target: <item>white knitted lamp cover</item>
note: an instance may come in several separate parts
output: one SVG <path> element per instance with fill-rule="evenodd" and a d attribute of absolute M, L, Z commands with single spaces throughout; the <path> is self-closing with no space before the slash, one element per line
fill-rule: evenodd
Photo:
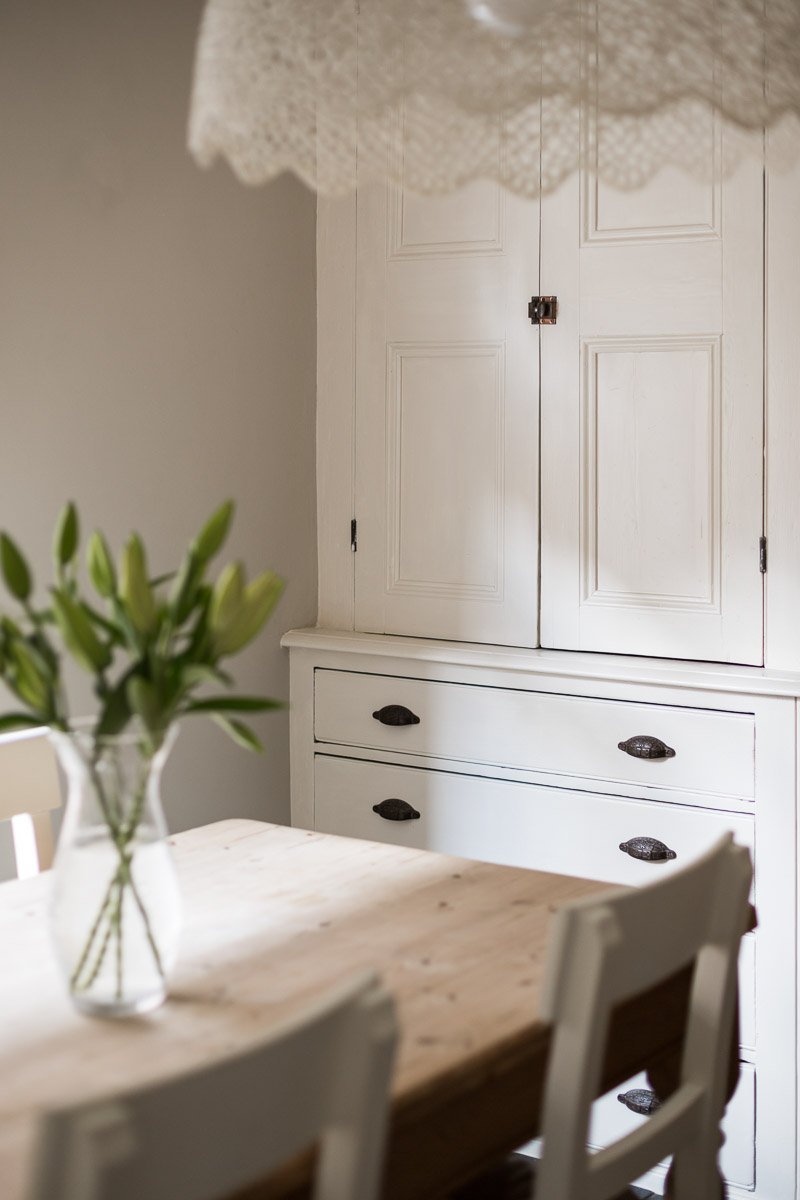
<path fill-rule="evenodd" d="M 261 183 L 288 169 L 324 194 L 344 193 L 361 180 L 387 175 L 422 193 L 444 192 L 480 176 L 496 179 L 517 193 L 531 197 L 553 188 L 580 163 L 618 187 L 637 187 L 669 163 L 696 173 L 731 169 L 743 153 L 762 152 L 763 128 L 773 128 L 779 156 L 789 157 L 800 139 L 800 0 L 207 0 L 198 41 L 189 131 L 189 149 L 202 166 L 223 155 L 243 183 Z M 720 154 L 709 154 L 709 136 Z"/>

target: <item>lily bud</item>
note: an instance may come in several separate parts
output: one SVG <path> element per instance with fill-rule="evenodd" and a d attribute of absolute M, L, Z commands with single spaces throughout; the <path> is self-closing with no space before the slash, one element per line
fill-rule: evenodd
<path fill-rule="evenodd" d="M 137 534 L 132 534 L 124 548 L 121 561 L 119 595 L 134 627 L 138 632 L 146 634 L 152 632 L 157 623 L 157 614 L 155 602 L 148 579 L 144 548 Z"/>
<path fill-rule="evenodd" d="M 30 707 L 39 712 L 47 712 L 50 704 L 50 695 L 47 681 L 41 673 L 34 657 L 25 643 L 16 639 L 11 645 L 10 654 L 15 671 L 14 686 L 19 695 Z"/>
<path fill-rule="evenodd" d="M 209 560 L 218 552 L 225 540 L 231 523 L 234 507 L 233 501 L 229 500 L 219 507 L 206 523 L 197 536 L 192 546 L 193 551 L 201 562 L 205 563 Z"/>
<path fill-rule="evenodd" d="M 97 593 L 106 599 L 113 595 L 116 585 L 116 574 L 112 558 L 106 542 L 102 535 L 99 531 L 95 531 L 90 538 L 87 548 L 87 570 Z"/>
<path fill-rule="evenodd" d="M 218 656 L 234 654 L 241 649 L 258 634 L 273 610 L 284 588 L 284 581 L 272 572 L 265 572 L 244 589 L 239 612 L 214 639 L 214 646 Z"/>
<path fill-rule="evenodd" d="M 245 575 L 242 563 L 230 563 L 223 569 L 214 586 L 209 606 L 208 627 L 215 646 L 220 639 L 225 638 L 230 627 L 238 618 L 242 609 Z"/>
<path fill-rule="evenodd" d="M 32 579 L 29 567 L 22 553 L 13 541 L 7 534 L 3 533 L 0 537 L 0 567 L 6 586 L 13 597 L 23 603 L 29 599 L 32 589 Z"/>
<path fill-rule="evenodd" d="M 75 659 L 88 671 L 93 674 L 106 668 L 111 660 L 111 652 L 99 639 L 89 619 L 83 609 L 70 598 L 65 592 L 54 590 L 52 594 L 53 613 L 65 643 Z"/>
<path fill-rule="evenodd" d="M 77 511 L 73 502 L 69 502 L 60 513 L 55 530 L 53 544 L 53 553 L 57 571 L 61 571 L 61 569 L 71 562 L 77 550 L 79 538 L 79 524 Z"/>

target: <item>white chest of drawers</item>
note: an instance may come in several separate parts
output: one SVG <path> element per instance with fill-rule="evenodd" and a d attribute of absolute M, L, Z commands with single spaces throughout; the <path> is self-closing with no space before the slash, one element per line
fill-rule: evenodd
<path fill-rule="evenodd" d="M 521 651 L 412 639 L 312 630 L 286 635 L 292 662 L 292 823 L 325 831 L 424 847 L 449 853 L 636 885 L 685 863 L 727 829 L 754 854 L 758 931 L 747 939 L 740 964 L 743 1085 L 729 1111 L 724 1162 L 732 1196 L 756 1196 L 758 1200 L 793 1200 L 796 1186 L 797 939 L 796 858 L 796 679 L 748 669 L 545 651 Z M 609 1136 L 633 1115 L 612 1098 L 598 1110 L 598 1138 Z M 657 843 L 661 861 L 639 857 Z"/>

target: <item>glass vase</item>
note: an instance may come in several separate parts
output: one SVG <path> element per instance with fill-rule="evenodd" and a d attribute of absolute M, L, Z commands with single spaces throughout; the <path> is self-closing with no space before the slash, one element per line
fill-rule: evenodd
<path fill-rule="evenodd" d="M 168 977 L 176 957 L 181 921 L 180 896 L 160 798 L 160 777 L 178 729 L 174 726 L 157 747 L 142 729 L 111 737 L 95 737 L 90 728 L 77 726 L 68 732 L 50 731 L 67 783 L 66 808 L 54 862 L 50 917 L 54 945 L 76 1007 L 85 1013 L 102 1016 L 126 1016 L 156 1009 L 166 998 Z"/>

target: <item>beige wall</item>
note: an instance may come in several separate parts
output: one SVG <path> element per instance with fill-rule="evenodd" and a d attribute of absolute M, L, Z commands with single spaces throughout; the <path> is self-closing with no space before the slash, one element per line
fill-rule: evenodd
<path fill-rule="evenodd" d="M 52 521 L 66 497 L 78 502 L 86 529 L 99 524 L 117 544 L 136 526 L 153 548 L 153 569 L 169 569 L 202 519 L 227 495 L 238 500 L 238 515 L 230 548 L 253 571 L 271 565 L 290 582 L 267 634 L 233 666 L 241 687 L 287 698 L 289 665 L 277 642 L 283 629 L 314 622 L 316 609 L 314 442 L 314 204 L 311 195 L 289 178 L 257 191 L 236 184 L 226 167 L 203 173 L 186 156 L 185 133 L 194 38 L 201 9 L 200 0 L 8 0 L 0 8 L 0 523 L 31 550 L 40 578 L 47 578 Z M 183 730 L 164 781 L 169 820 L 175 829 L 234 814 L 288 821 L 288 714 L 257 720 L 269 748 L 262 758 L 233 747 L 214 725 L 198 720 Z"/>

